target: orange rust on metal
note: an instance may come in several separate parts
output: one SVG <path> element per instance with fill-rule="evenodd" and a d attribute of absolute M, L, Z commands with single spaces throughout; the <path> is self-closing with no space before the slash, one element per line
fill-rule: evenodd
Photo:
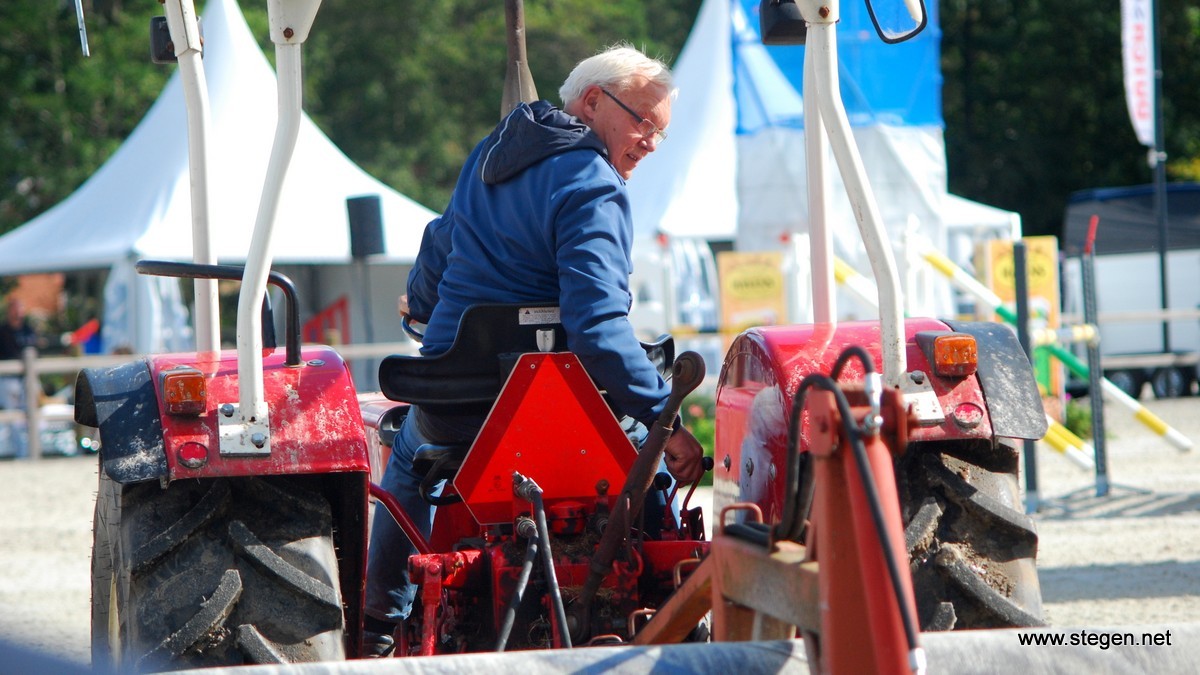
<path fill-rule="evenodd" d="M 762 628 L 754 639 L 786 638 L 794 635 L 793 627 L 813 632 L 820 632 L 818 567 L 816 563 L 808 560 L 805 547 L 793 542 L 777 542 L 773 551 L 736 538 L 723 536 L 713 542 L 709 553 L 715 567 L 712 580 L 714 602 L 729 603 L 746 608 L 775 621 L 765 622 L 760 617 L 755 623 L 770 631 L 764 635 Z M 720 640 L 724 634 L 730 636 L 743 630 L 720 618 L 729 608 L 720 611 L 714 606 L 713 635 Z M 773 623 L 782 625 L 770 627 Z"/>
<path fill-rule="evenodd" d="M 679 642 L 690 632 L 709 609 L 713 612 L 713 638 L 721 642 L 753 639 L 784 639 L 794 637 L 796 626 L 812 633 L 820 633 L 818 597 L 818 563 L 808 560 L 804 547 L 790 542 L 780 542 L 774 551 L 725 535 L 718 535 L 712 544 L 709 555 L 658 610 L 654 617 L 633 639 L 634 644 L 661 644 Z"/>

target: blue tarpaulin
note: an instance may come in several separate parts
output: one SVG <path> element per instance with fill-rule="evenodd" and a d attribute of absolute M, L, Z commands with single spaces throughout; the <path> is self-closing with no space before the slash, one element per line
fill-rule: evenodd
<path fill-rule="evenodd" d="M 942 115 L 940 53 L 941 36 L 936 2 L 926 3 L 929 14 L 928 25 L 918 36 L 904 43 L 889 45 L 878 39 L 864 3 L 853 2 L 841 4 L 841 20 L 837 26 L 841 92 L 850 122 L 855 126 L 882 124 L 898 126 L 944 126 Z M 741 73 L 757 70 L 752 53 L 746 63 L 740 45 L 759 42 L 758 0 L 739 0 L 751 30 L 734 36 L 734 70 Z M 804 48 L 771 45 L 766 51 L 795 91 L 802 91 Z M 739 91 L 738 133 L 754 133 L 764 121 L 754 113 L 756 108 L 743 106 L 743 97 L 749 101 L 755 94 Z M 771 125 L 802 127 L 802 119 L 781 117 L 772 120 Z M 773 90 L 756 95 L 762 100 L 771 100 Z M 737 82 L 744 87 L 745 78 L 737 78 Z"/>

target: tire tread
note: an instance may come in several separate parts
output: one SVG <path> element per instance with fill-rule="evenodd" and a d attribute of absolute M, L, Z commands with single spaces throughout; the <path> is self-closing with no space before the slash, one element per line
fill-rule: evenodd
<path fill-rule="evenodd" d="M 327 498 L 307 488 L 319 482 L 303 477 L 243 477 L 174 482 L 164 488 L 155 482 L 121 486 L 102 474 L 95 518 L 92 586 L 93 664 L 118 670 L 151 668 L 163 670 L 276 662 L 288 663 L 344 659 L 346 624 L 342 607 L 331 509 Z M 111 600 L 118 613 L 111 617 Z"/>
<path fill-rule="evenodd" d="M 1002 443 L 992 448 L 985 440 L 911 444 L 896 465 L 905 523 L 905 536 L 922 630 L 1044 626 L 1036 567 L 1037 535 L 1034 521 L 1011 505 L 1020 503 L 1014 449 Z"/>

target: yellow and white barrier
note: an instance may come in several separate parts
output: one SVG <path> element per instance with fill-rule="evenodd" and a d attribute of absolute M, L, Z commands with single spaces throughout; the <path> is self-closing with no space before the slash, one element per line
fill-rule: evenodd
<path fill-rule="evenodd" d="M 1091 444 L 1080 438 L 1068 429 L 1047 415 L 1048 428 L 1045 436 L 1042 441 L 1083 469 L 1090 471 L 1095 470 L 1095 451 Z"/>
<path fill-rule="evenodd" d="M 958 287 L 976 297 L 1010 324 L 1016 324 L 1016 314 L 1004 304 L 998 296 L 939 252 L 929 249 L 922 254 L 925 260 Z M 1194 446 L 1193 442 L 1159 418 L 1133 398 L 1126 394 L 1106 378 L 1101 378 L 1102 392 L 1108 400 L 1116 402 L 1129 409 L 1136 419 L 1179 450 L 1190 451 Z M 1069 352 L 1054 344 L 1047 344 L 1047 348 L 1081 379 L 1088 380 L 1090 373 L 1089 369 Z"/>
<path fill-rule="evenodd" d="M 835 256 L 834 261 L 834 275 L 837 283 L 848 291 L 859 301 L 868 307 L 878 308 L 878 292 L 873 281 L 861 274 L 850 265 Z"/>

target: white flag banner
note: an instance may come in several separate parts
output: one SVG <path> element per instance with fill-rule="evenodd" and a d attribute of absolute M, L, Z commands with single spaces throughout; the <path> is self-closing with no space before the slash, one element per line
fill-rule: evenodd
<path fill-rule="evenodd" d="M 1140 143 L 1154 148 L 1156 115 L 1154 90 L 1155 86 L 1154 77 L 1155 69 L 1153 39 L 1153 0 L 1121 0 L 1122 26 L 1122 44 L 1124 79 L 1128 111 L 1135 133 Z"/>

